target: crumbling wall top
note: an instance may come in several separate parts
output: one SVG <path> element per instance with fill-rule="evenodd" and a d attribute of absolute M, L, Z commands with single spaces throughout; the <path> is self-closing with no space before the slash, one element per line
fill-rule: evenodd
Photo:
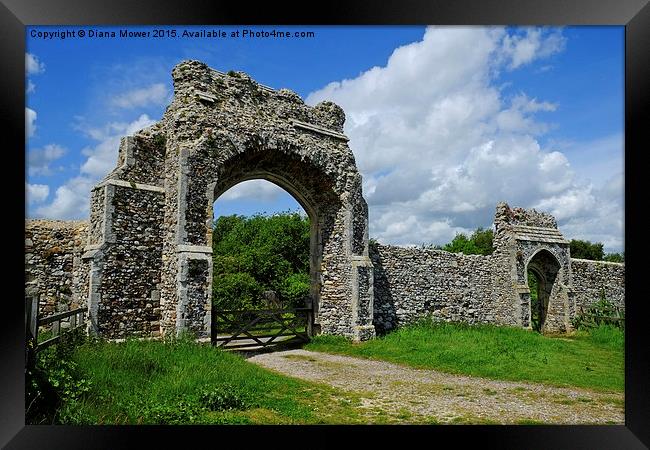
<path fill-rule="evenodd" d="M 526 209 L 518 207 L 510 208 L 508 204 L 504 202 L 500 202 L 497 206 L 495 217 L 495 224 L 498 228 L 500 224 L 504 224 L 534 227 L 557 229 L 557 221 L 551 214 L 538 211 L 534 209 Z"/>

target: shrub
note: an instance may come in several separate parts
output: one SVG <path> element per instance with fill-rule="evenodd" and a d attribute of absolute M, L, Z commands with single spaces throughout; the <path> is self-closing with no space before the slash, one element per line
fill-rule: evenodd
<path fill-rule="evenodd" d="M 582 313 L 576 315 L 572 322 L 573 328 L 580 330 L 586 330 L 600 326 L 605 325 L 623 329 L 624 327 L 624 320 L 619 320 L 617 318 L 618 310 L 614 304 L 603 296 L 599 300 L 591 305 Z M 624 319 L 624 312 L 620 312 L 620 317 Z"/>
<path fill-rule="evenodd" d="M 296 307 L 300 308 L 305 307 L 305 299 L 309 297 L 310 287 L 310 280 L 308 275 L 304 273 L 295 273 L 288 276 L 282 280 L 279 291 L 280 297 L 283 303 L 286 307 Z"/>
<path fill-rule="evenodd" d="M 68 403 L 74 403 L 90 390 L 91 382 L 83 377 L 72 357 L 75 347 L 83 343 L 85 336 L 82 329 L 78 328 L 62 335 L 60 341 L 54 346 L 40 352 L 37 356 L 35 366 L 26 371 L 26 423 L 32 424 L 55 423 L 62 423 L 61 408 Z"/>
<path fill-rule="evenodd" d="M 252 309 L 259 305 L 262 291 L 262 287 L 258 283 L 250 274 L 241 272 L 235 273 L 227 273 L 215 278 L 213 285 L 213 307 L 219 309 Z"/>

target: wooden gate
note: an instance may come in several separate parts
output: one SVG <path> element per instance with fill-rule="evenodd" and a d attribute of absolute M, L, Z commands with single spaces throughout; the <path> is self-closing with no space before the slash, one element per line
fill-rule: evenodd
<path fill-rule="evenodd" d="M 247 350 L 268 348 L 308 342 L 311 334 L 311 308 L 294 308 L 290 309 L 238 310 L 212 310 L 212 344 L 227 350 Z"/>

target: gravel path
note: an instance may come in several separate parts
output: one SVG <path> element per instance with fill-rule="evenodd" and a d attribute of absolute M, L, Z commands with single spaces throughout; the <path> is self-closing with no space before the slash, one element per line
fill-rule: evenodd
<path fill-rule="evenodd" d="M 416 369 L 387 362 L 301 350 L 291 350 L 257 355 L 248 359 L 248 361 L 289 376 L 314 382 L 323 383 L 356 395 L 361 401 L 362 414 L 368 419 L 368 423 L 382 422 L 405 423 L 496 423 L 505 424 L 528 423 L 566 424 L 624 424 L 624 395 L 620 393 L 606 393 L 577 388 L 561 388 L 523 382 L 498 381 L 475 377 L 446 374 L 434 370 Z"/>

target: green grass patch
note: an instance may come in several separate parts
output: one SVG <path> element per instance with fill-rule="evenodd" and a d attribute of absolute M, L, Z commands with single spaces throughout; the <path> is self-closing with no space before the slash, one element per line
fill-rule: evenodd
<path fill-rule="evenodd" d="M 359 398 L 322 385 L 293 379 L 279 375 L 248 362 L 241 356 L 185 340 L 167 342 L 130 340 L 122 343 L 88 342 L 78 347 L 72 357 L 78 371 L 91 384 L 88 392 L 73 401 L 64 402 L 59 409 L 57 421 L 70 424 L 278 424 L 365 423 L 358 411 Z"/>
<path fill-rule="evenodd" d="M 539 382 L 559 386 L 583 387 L 597 390 L 622 392 L 624 388 L 624 333 L 619 329 L 608 326 L 601 326 L 588 332 L 580 331 L 571 336 L 551 337 L 519 328 L 445 323 L 422 322 L 401 328 L 380 338 L 360 343 L 353 343 L 342 337 L 334 336 L 317 336 L 304 349 L 390 361 L 419 368 L 429 368 L 457 374 L 464 374 L 502 380 Z"/>

